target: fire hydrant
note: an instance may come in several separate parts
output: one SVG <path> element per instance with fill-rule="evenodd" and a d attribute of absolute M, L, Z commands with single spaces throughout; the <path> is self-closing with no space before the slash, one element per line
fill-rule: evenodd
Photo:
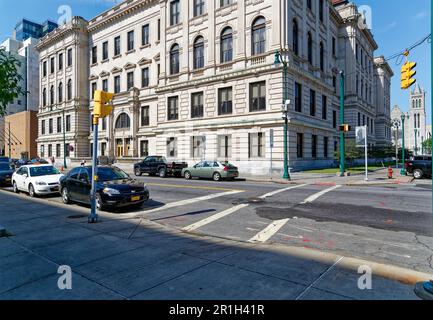
<path fill-rule="evenodd" d="M 388 169 L 388 179 L 392 179 L 393 177 L 393 170 L 391 166 L 389 166 Z"/>

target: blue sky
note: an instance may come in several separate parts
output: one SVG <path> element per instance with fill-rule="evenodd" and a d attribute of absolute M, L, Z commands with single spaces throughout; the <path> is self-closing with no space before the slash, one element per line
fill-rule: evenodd
<path fill-rule="evenodd" d="M 379 45 L 379 49 L 375 54 L 387 57 L 404 49 L 430 33 L 431 0 L 416 0 L 410 1 L 410 6 L 407 0 L 354 0 L 355 4 L 371 6 L 372 12 L 372 25 L 375 38 Z M 78 15 L 88 19 L 113 6 L 118 0 L 45 0 L 41 1 L 29 0 L 0 0 L 0 41 L 10 35 L 17 21 L 24 17 L 37 22 L 41 22 L 47 19 L 57 21 L 60 16 L 57 11 L 59 7 L 66 4 L 72 8 L 72 15 Z M 417 62 L 417 77 L 419 84 L 428 91 L 428 101 L 430 101 L 430 95 L 431 79 L 430 75 L 431 55 L 429 44 L 425 43 L 411 53 L 410 59 Z M 408 91 L 400 90 L 400 69 L 395 60 L 389 62 L 395 73 L 392 84 L 392 105 L 398 104 L 405 110 L 408 106 Z M 429 102 L 428 106 L 429 114 L 431 107 Z"/>

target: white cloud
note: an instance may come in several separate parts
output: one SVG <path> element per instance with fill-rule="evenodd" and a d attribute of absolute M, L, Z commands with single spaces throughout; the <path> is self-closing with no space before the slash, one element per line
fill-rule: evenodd
<path fill-rule="evenodd" d="M 429 13 L 428 11 L 422 11 L 418 13 L 413 17 L 416 19 L 423 19 L 427 17 Z"/>

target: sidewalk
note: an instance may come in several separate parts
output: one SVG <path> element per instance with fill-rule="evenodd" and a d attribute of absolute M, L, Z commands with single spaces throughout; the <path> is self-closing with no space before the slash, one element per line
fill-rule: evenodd
<path fill-rule="evenodd" d="M 75 206 L 67 207 L 40 199 L 32 200 L 24 196 L 0 191 L 0 222 L 13 236 L 0 238 L 0 300 L 21 299 L 151 299 L 159 300 L 174 299 L 188 300 L 193 299 L 239 300 L 268 299 L 417 299 L 413 291 L 416 281 L 426 281 L 432 276 L 410 270 L 303 248 L 288 247 L 279 245 L 259 245 L 191 235 L 151 222 L 134 218 L 129 219 L 113 214 L 102 214 L 100 223 L 88 225 L 87 220 L 88 208 Z M 68 265 L 72 271 L 72 290 L 59 290 L 58 285 L 58 267 Z M 361 275 L 357 273 L 360 266 L 372 268 L 372 290 L 361 290 L 358 285 Z"/>

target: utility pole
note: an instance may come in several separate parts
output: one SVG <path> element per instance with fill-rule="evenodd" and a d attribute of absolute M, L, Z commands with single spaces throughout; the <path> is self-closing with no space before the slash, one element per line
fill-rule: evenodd
<path fill-rule="evenodd" d="M 414 153 L 415 157 L 417 154 L 418 149 L 417 142 L 417 135 L 418 131 L 415 127 L 414 131 L 415 137 Z"/>
<path fill-rule="evenodd" d="M 63 157 L 64 163 L 63 165 L 64 169 L 67 169 L 67 165 L 66 156 L 67 152 L 66 141 L 66 126 L 65 113 L 65 109 L 63 109 L 63 144 L 64 148 Z"/>
<path fill-rule="evenodd" d="M 344 116 L 345 116 L 344 104 L 345 102 L 345 78 L 344 71 L 340 71 L 340 123 L 342 126 L 345 122 Z M 340 176 L 344 176 L 346 170 L 345 169 L 345 133 L 344 131 L 340 131 Z"/>

